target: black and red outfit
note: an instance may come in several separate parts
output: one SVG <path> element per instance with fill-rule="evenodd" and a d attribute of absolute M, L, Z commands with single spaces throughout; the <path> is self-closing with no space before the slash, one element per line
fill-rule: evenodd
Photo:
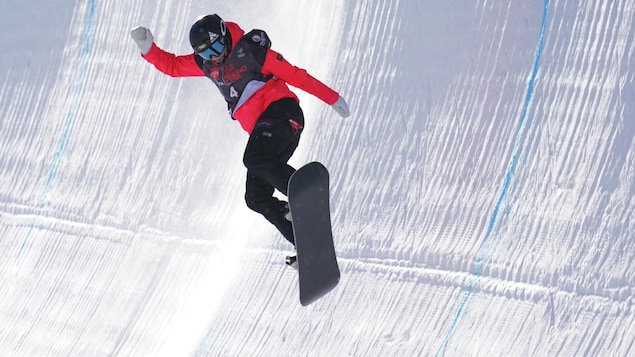
<path fill-rule="evenodd" d="M 288 182 L 295 169 L 287 164 L 298 144 L 304 124 L 304 118 L 297 96 L 288 88 L 287 83 L 314 95 L 331 106 L 338 100 L 339 94 L 301 69 L 292 65 L 284 59 L 282 55 L 270 49 L 271 43 L 265 31 L 253 30 L 247 34 L 235 23 L 225 22 L 232 39 L 236 39 L 223 64 L 205 60 L 195 53 L 178 56 L 160 49 L 154 42 L 144 58 L 162 72 L 173 77 L 206 76 L 214 82 L 224 97 L 231 115 L 250 136 L 246 146 L 243 161 L 247 169 L 245 200 L 249 208 L 264 215 L 290 242 L 294 243 L 291 223 L 284 218 L 286 203 L 273 197 L 274 188 L 286 195 Z"/>

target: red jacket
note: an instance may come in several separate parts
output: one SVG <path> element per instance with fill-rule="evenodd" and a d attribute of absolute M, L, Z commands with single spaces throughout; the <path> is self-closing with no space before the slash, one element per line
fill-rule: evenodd
<path fill-rule="evenodd" d="M 243 129 L 249 133 L 253 130 L 256 122 L 261 115 L 271 103 L 283 98 L 293 98 L 298 101 L 297 96 L 289 89 L 286 83 L 303 90 L 315 96 L 331 106 L 340 98 L 338 93 L 310 75 L 303 69 L 293 66 L 278 53 L 268 48 L 261 68 L 262 74 L 267 79 L 263 86 L 253 93 L 233 111 L 232 117 L 240 122 Z M 160 71 L 172 77 L 206 76 L 194 53 L 186 55 L 176 55 L 163 50 L 153 43 L 151 50 L 143 57 Z M 244 31 L 235 23 L 225 22 L 235 43 L 244 36 Z M 211 76 L 208 72 L 208 77 L 218 77 L 218 72 Z M 231 51 L 227 57 L 231 58 Z"/>

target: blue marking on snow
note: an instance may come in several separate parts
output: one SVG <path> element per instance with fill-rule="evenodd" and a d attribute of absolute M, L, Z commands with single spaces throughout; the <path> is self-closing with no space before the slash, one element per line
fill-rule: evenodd
<path fill-rule="evenodd" d="M 520 144 L 524 136 L 528 109 L 532 99 L 535 85 L 535 81 L 537 74 L 544 44 L 544 33 L 546 28 L 548 11 L 549 0 L 545 0 L 542 20 L 538 44 L 536 49 L 532 72 L 529 81 L 525 100 L 515 140 L 511 158 L 506 171 L 503 184 L 502 189 L 494 207 L 489 223 L 485 240 L 477 255 L 474 266 L 474 271 L 467 284 L 466 289 L 461 299 L 457 310 L 448 331 L 436 353 L 435 356 L 442 356 L 456 328 L 468 302 L 473 292 L 473 287 L 477 280 L 480 276 L 483 259 L 488 251 L 492 237 L 494 228 L 501 209 L 502 204 L 506 197 L 510 186 L 512 176 L 515 170 Z"/>
<path fill-rule="evenodd" d="M 72 127 L 76 114 L 76 110 L 80 102 L 83 92 L 86 68 L 90 50 L 90 40 L 93 28 L 95 15 L 95 6 L 96 0 L 90 0 L 87 27 L 80 59 L 79 67 L 73 90 L 73 94 L 66 115 L 62 135 L 50 167 L 44 191 L 37 205 L 35 216 L 32 220 L 25 238 L 18 252 L 16 259 L 19 259 L 29 240 L 46 202 L 46 198 L 52 188 L 58 169 L 60 161 L 65 151 L 70 136 L 72 132 Z"/>

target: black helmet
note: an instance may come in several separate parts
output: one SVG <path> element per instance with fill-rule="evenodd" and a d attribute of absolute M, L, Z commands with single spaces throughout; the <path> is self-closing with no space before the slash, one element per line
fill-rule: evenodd
<path fill-rule="evenodd" d="M 224 62 L 226 55 L 230 52 L 232 44 L 231 41 L 231 36 L 223 20 L 217 14 L 202 16 L 192 25 L 189 36 L 191 45 L 195 53 L 207 60 L 213 60 L 217 62 Z"/>

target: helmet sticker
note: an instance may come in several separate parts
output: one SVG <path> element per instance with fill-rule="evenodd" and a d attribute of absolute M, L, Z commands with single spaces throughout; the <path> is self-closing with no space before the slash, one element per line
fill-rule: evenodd
<path fill-rule="evenodd" d="M 211 43 L 215 42 L 218 38 L 219 36 L 220 35 L 212 32 L 208 32 L 210 40 Z"/>

